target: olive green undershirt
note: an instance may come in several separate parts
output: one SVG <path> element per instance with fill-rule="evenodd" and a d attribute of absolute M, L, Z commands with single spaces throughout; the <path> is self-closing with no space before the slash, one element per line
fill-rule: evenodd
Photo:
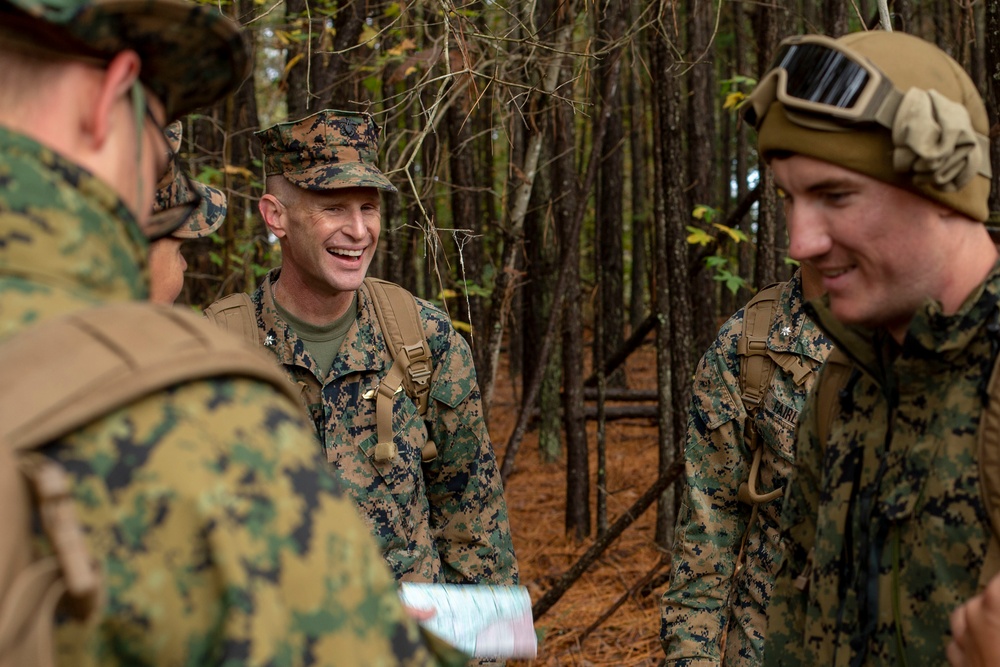
<path fill-rule="evenodd" d="M 351 326 L 357 318 L 357 298 L 356 294 L 346 312 L 331 323 L 324 325 L 314 325 L 306 322 L 294 316 L 285 309 L 275 300 L 274 302 L 279 315 L 303 342 L 305 348 L 314 361 L 324 377 L 329 372 L 343 342 Z"/>

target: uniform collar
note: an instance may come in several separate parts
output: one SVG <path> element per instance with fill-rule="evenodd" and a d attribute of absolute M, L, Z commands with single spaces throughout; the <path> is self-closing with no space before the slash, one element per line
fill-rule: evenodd
<path fill-rule="evenodd" d="M 377 319 L 372 301 L 366 285 L 362 285 L 357 294 L 357 319 L 348 331 L 337 356 L 334 361 L 329 378 L 335 379 L 354 372 L 379 371 L 388 365 L 388 350 L 383 337 L 377 325 Z M 315 363 L 306 350 L 303 342 L 289 325 L 278 314 L 273 297 L 273 286 L 280 276 L 280 267 L 269 272 L 254 296 L 258 320 L 264 324 L 264 345 L 270 349 L 282 364 L 300 366 L 311 370 L 318 377 Z"/>
<path fill-rule="evenodd" d="M 146 266 L 148 243 L 131 212 L 113 189 L 98 177 L 49 148 L 28 137 L 0 126 L 0 218 L 4 242 L 0 244 L 0 274 L 18 277 L 54 290 L 73 293 L 76 297 L 92 302 L 144 299 L 148 294 L 148 272 Z"/>

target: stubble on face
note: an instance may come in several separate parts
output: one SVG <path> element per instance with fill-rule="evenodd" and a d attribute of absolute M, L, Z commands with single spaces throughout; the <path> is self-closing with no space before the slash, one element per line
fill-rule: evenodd
<path fill-rule="evenodd" d="M 985 275 L 975 249 L 970 255 L 966 237 L 976 232 L 981 226 L 921 196 L 835 165 L 800 155 L 773 160 L 775 179 L 783 191 L 792 257 L 815 268 L 820 275 L 822 288 L 829 294 L 832 314 L 844 323 L 888 330 L 897 340 L 901 340 L 914 313 L 930 298 L 941 302 L 946 311 L 956 309 L 975 283 Z M 971 280 L 955 261 L 965 256 L 973 267 Z"/>

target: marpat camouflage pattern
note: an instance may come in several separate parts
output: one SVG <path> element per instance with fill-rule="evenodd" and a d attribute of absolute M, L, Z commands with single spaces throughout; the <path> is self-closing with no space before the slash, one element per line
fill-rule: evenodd
<path fill-rule="evenodd" d="M 306 190 L 328 190 L 340 187 L 372 187 L 391 192 L 398 191 L 377 167 L 378 126 L 370 114 L 330 110 L 324 110 L 304 119 L 277 124 L 256 134 L 264 148 L 264 167 L 266 176 L 282 174 L 291 182 Z"/>
<path fill-rule="evenodd" d="M 429 407 L 423 419 L 407 393 L 399 391 L 393 407 L 393 436 L 399 453 L 391 460 L 380 464 L 373 459 L 376 439 L 376 388 L 393 364 L 365 285 L 357 291 L 357 315 L 328 373 L 318 369 L 303 342 L 277 313 L 271 289 L 281 270 L 275 268 L 252 296 L 261 339 L 296 384 L 300 385 L 325 455 L 346 487 L 381 546 L 384 557 L 398 580 L 425 582 L 517 584 L 518 574 L 498 468 L 484 419 L 470 349 L 443 312 L 424 301 L 417 300 L 433 363 Z M 438 458 L 422 465 L 421 450 L 429 438 L 436 443 Z"/>
<path fill-rule="evenodd" d="M 815 391 L 805 405 L 800 423 L 796 469 L 781 520 L 787 551 L 769 611 L 766 665 L 880 665 L 939 666 L 945 664 L 951 611 L 978 592 L 978 582 L 991 532 L 981 495 L 977 455 L 977 432 L 988 380 L 997 353 L 1000 268 L 995 267 L 982 286 L 974 290 L 954 315 L 944 315 L 937 303 L 929 301 L 916 312 L 901 346 L 884 332 L 840 325 L 823 305 L 813 316 L 851 360 L 853 369 L 835 407 L 825 448 L 818 440 Z M 809 584 L 803 593 L 794 584 L 800 574 Z"/>
<path fill-rule="evenodd" d="M 207 236 L 220 227 L 225 220 L 227 209 L 227 200 L 222 191 L 187 177 L 182 171 L 177 154 L 180 150 L 182 137 L 182 121 L 175 121 L 166 127 L 164 133 L 172 153 L 170 166 L 157 185 L 157 190 L 154 198 L 153 213 L 160 213 L 192 202 L 194 198 L 188 189 L 193 188 L 200 197 L 199 205 L 181 226 L 173 231 L 171 235 L 180 239 L 193 239 Z"/>

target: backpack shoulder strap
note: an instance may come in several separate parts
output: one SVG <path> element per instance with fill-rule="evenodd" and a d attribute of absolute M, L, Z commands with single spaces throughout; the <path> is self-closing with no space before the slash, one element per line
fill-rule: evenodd
<path fill-rule="evenodd" d="M 776 304 L 785 283 L 775 283 L 759 291 L 744 308 L 743 328 L 737 346 L 740 359 L 740 372 L 739 379 L 741 395 L 746 411 L 744 426 L 745 440 L 752 453 L 751 467 L 748 480 L 740 485 L 738 494 L 741 500 L 753 505 L 755 513 L 757 505 L 782 496 L 781 488 L 762 494 L 757 491 L 756 485 L 763 453 L 754 419 L 756 413 L 772 381 L 776 364 L 767 344 L 776 309 Z"/>
<path fill-rule="evenodd" d="M 993 367 L 987 388 L 987 397 L 981 416 L 978 437 L 978 462 L 981 490 L 981 495 L 990 524 L 991 535 L 979 581 L 979 587 L 981 591 L 996 574 L 1000 572 L 1000 354 Z"/>
<path fill-rule="evenodd" d="M 381 462 L 393 458 L 396 452 L 392 436 L 392 409 L 393 397 L 401 386 L 417 406 L 420 415 L 427 414 L 432 368 L 430 350 L 423 329 L 423 325 L 415 298 L 411 293 L 400 286 L 384 280 L 368 277 L 364 282 L 372 301 L 381 331 L 393 359 L 393 364 L 379 386 L 376 402 L 376 415 L 378 438 L 375 455 L 376 460 Z M 429 440 L 422 451 L 422 459 L 426 462 L 434 459 L 437 454 L 435 444 Z"/>
<path fill-rule="evenodd" d="M 200 319 L 181 310 L 131 302 L 82 311 L 28 328 L 0 343 L 0 364 L 11 379 L 0 386 L 0 455 L 4 463 L 0 522 L 15 533 L 0 545 L 0 584 L 4 593 L 0 606 L 0 663 L 51 665 L 53 622 L 56 605 L 66 600 L 74 617 L 85 620 L 98 610 L 101 596 L 100 576 L 89 556 L 74 510 L 69 479 L 60 463 L 33 450 L 153 392 L 192 379 L 224 375 L 245 376 L 267 381 L 296 402 L 294 389 L 273 364 Z M 32 507 L 37 507 L 41 523 L 54 555 L 33 561 L 27 541 L 16 537 L 31 535 Z"/>
<path fill-rule="evenodd" d="M 254 346 L 260 346 L 260 335 L 256 320 L 255 311 L 252 300 L 248 294 L 239 292 L 224 297 L 210 304 L 203 312 L 204 316 L 218 327 L 242 338 Z"/>
<path fill-rule="evenodd" d="M 234 343 L 232 336 L 179 309 L 136 303 L 128 303 L 89 309 L 26 330 L 0 345 L 0 367 L 19 381 L 6 383 L 0 390 L 0 420 L 5 436 L 18 449 L 50 441 L 114 409 L 163 388 L 188 380 L 224 375 L 252 377 L 270 383 L 298 403 L 294 388 L 275 366 L 253 350 Z"/>
<path fill-rule="evenodd" d="M 847 355 L 838 348 L 834 348 L 825 361 L 824 368 L 811 391 L 816 395 L 817 431 L 817 438 L 823 451 L 826 449 L 831 424 L 840 400 L 840 393 L 845 388 L 852 370 L 852 365 Z"/>
<path fill-rule="evenodd" d="M 748 413 L 755 412 L 766 393 L 771 381 L 775 365 L 768 351 L 767 343 L 775 311 L 775 306 L 785 283 L 775 283 L 759 291 L 744 308 L 743 330 L 737 345 L 741 363 L 739 380 L 742 399 Z"/>

